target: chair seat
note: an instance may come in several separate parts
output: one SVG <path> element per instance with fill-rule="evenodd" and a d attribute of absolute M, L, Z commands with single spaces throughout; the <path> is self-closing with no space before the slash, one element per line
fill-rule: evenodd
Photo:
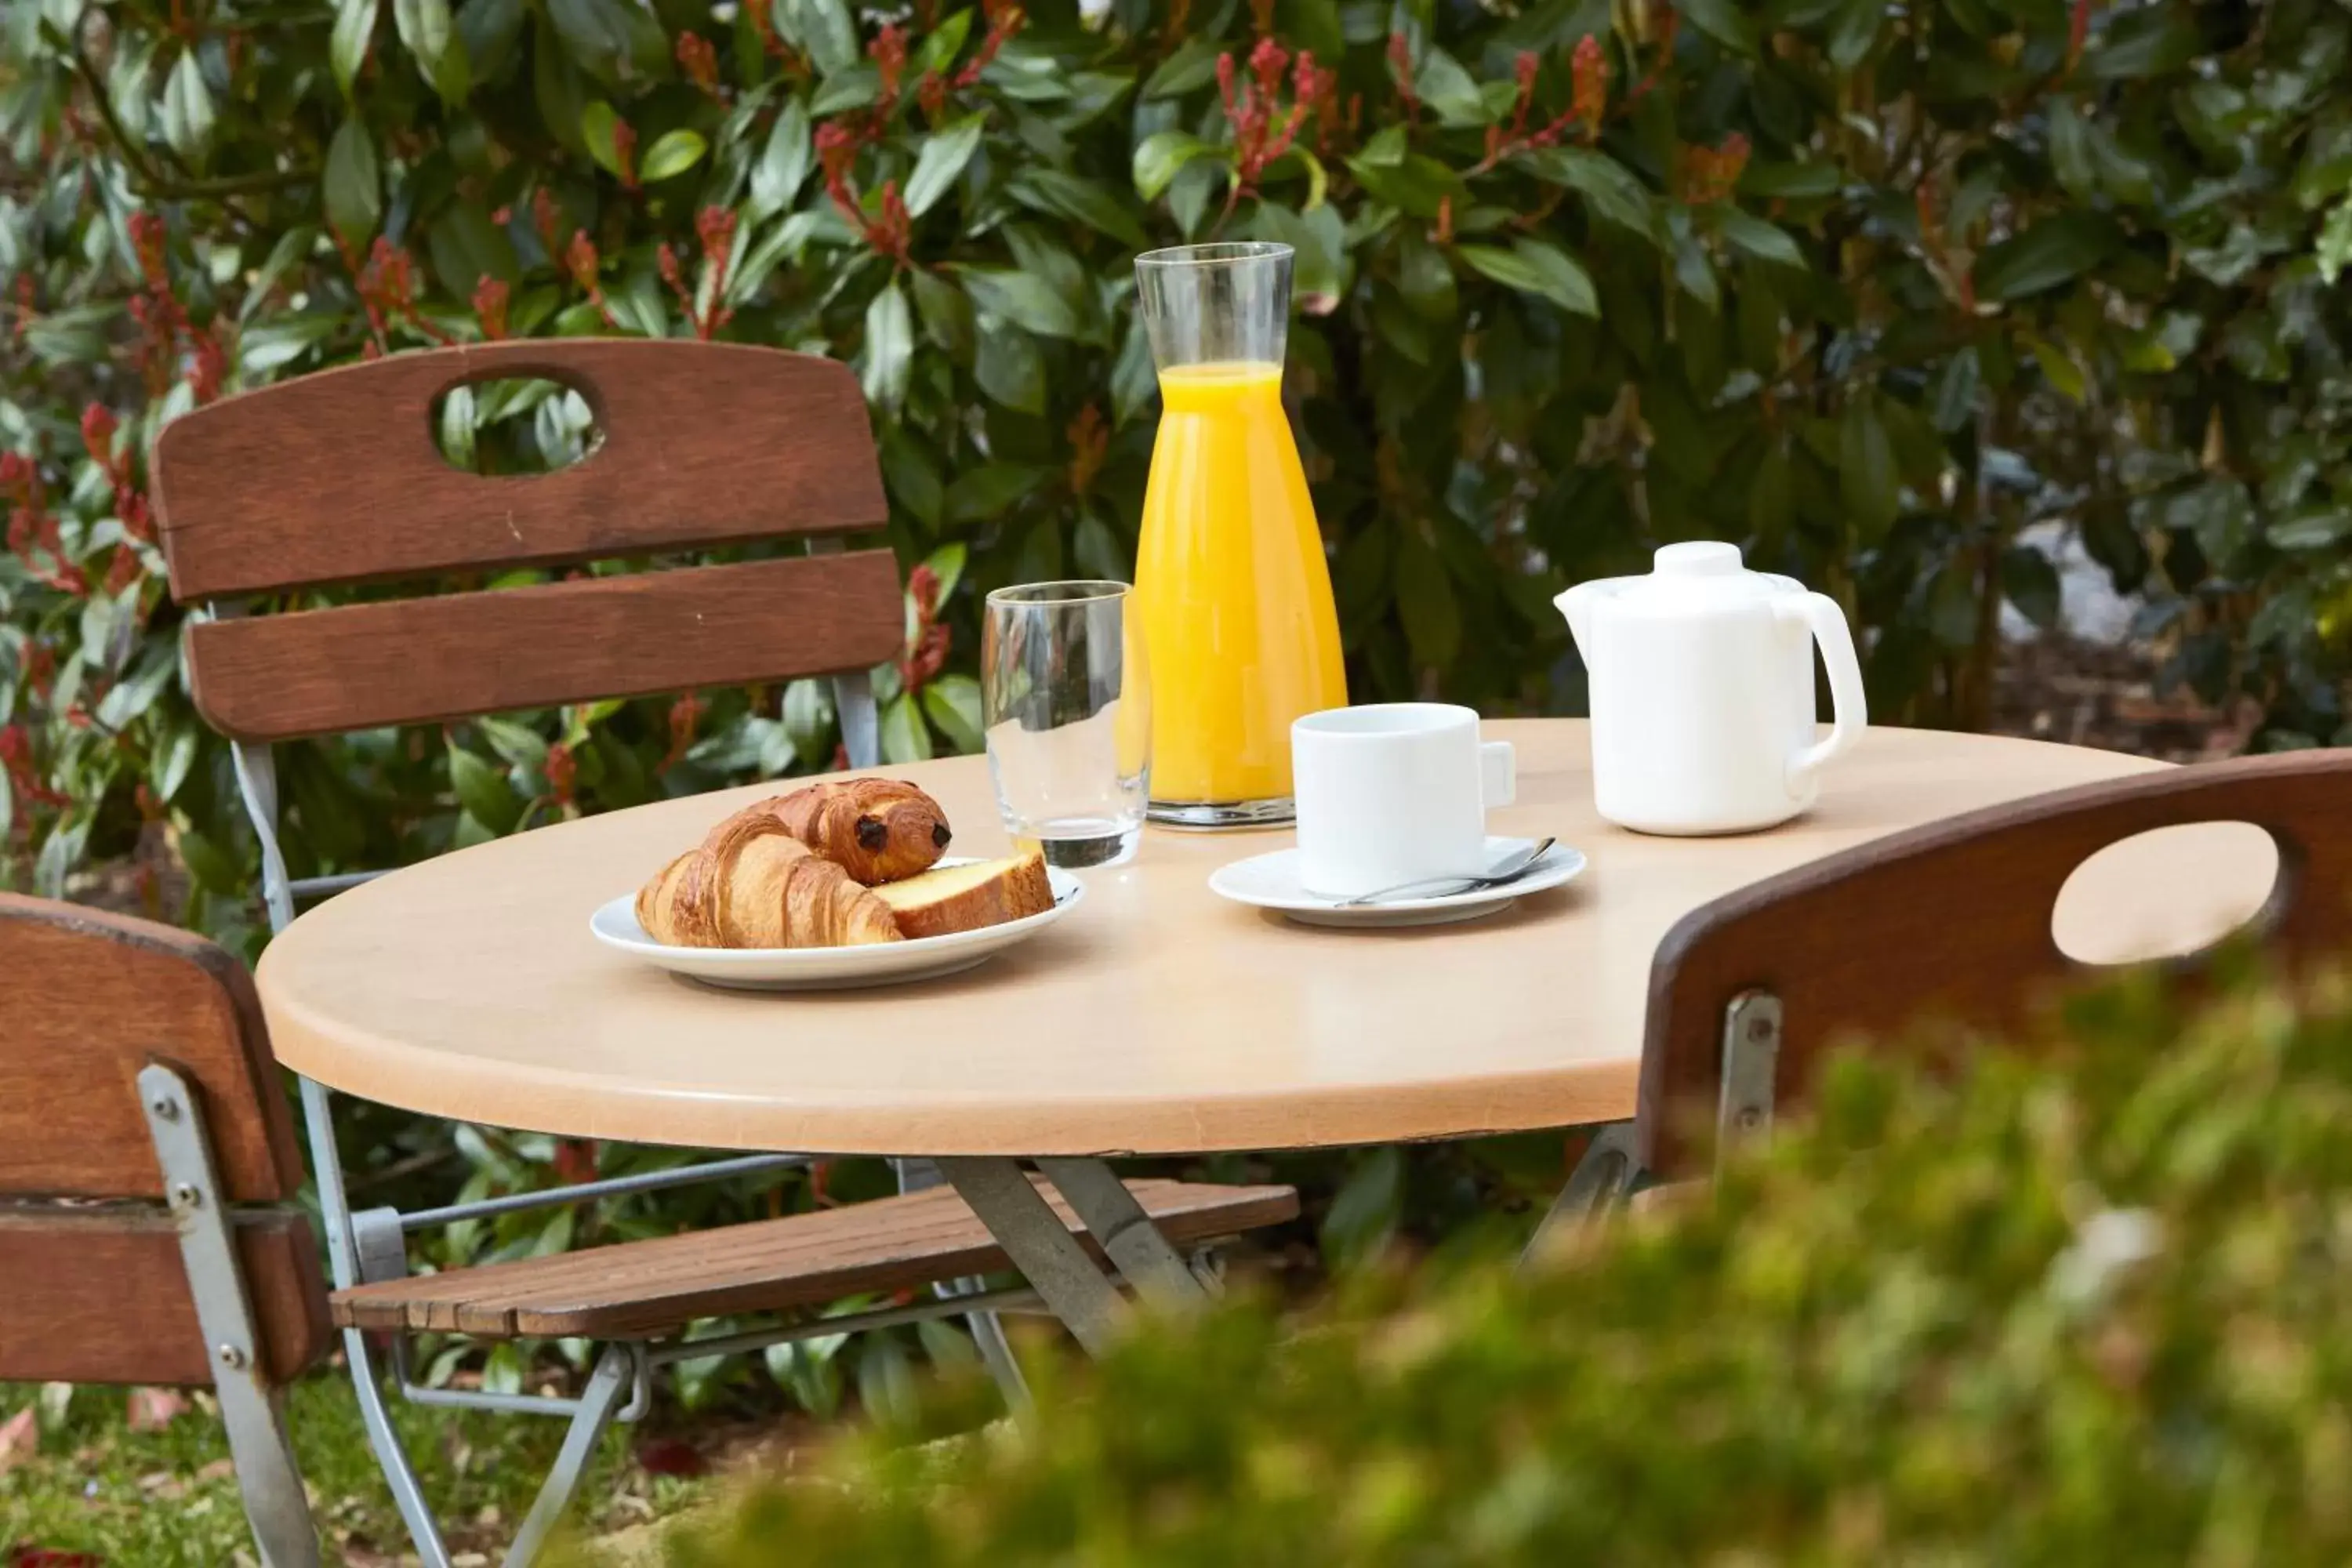
<path fill-rule="evenodd" d="M 338 1326 L 390 1331 L 459 1331 L 489 1337 L 648 1338 L 701 1318 L 815 1305 L 855 1294 L 897 1291 L 1008 1268 L 1009 1260 L 978 1217 L 950 1186 L 914 1194 L 698 1232 L 362 1285 L 331 1294 L 331 1316 Z M 1143 1179 L 1126 1185 L 1169 1241 L 1181 1247 L 1288 1220 L 1299 1212 L 1297 1193 L 1287 1186 L 1226 1186 Z M 1081 1222 L 1055 1190 L 1032 1176 L 1063 1223 L 1099 1256 Z"/>

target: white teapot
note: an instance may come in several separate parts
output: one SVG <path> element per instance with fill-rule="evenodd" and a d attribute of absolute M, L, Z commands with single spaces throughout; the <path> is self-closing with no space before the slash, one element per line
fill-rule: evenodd
<path fill-rule="evenodd" d="M 1837 602 L 1789 578 L 1745 570 L 1738 545 L 1701 541 L 1661 547 L 1650 574 L 1585 582 L 1557 597 L 1589 672 L 1591 749 L 1597 809 L 1604 818 L 1639 832 L 1706 836 L 1755 830 L 1786 821 L 1814 803 L 1822 767 L 1856 740 L 1867 722 L 1863 682 L 1850 631 Z M 1811 647 L 1819 640 L 1833 698 L 1833 729 L 1816 742 Z"/>

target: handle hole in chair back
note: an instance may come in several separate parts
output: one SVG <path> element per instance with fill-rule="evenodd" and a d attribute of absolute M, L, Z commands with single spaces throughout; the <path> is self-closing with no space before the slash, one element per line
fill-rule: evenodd
<path fill-rule="evenodd" d="M 605 431 L 592 403 L 593 389 L 572 377 L 479 375 L 449 387 L 434 397 L 428 418 L 429 436 L 444 462 L 459 472 L 490 477 L 559 473 L 590 460 L 604 447 Z"/>
<path fill-rule="evenodd" d="M 2057 951 L 2074 964 L 2093 970 L 2145 962 L 2193 963 L 2231 939 L 2259 938 L 2280 915 L 2286 892 L 2280 882 L 2284 862 L 2276 838 L 2256 824 L 2242 821 L 2202 821 L 2154 828 L 2111 842 L 2083 859 L 2065 879 L 2051 910 L 2051 935 Z M 2195 899 L 2147 898 L 2148 889 L 2195 889 Z"/>

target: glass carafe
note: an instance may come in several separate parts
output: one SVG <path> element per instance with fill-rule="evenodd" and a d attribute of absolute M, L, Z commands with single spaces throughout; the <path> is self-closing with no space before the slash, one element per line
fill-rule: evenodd
<path fill-rule="evenodd" d="M 1289 726 L 1297 716 L 1347 703 L 1341 647 L 1326 554 L 1280 393 L 1294 256 L 1289 246 L 1228 242 L 1149 251 L 1136 261 L 1139 304 L 1156 363 L 1163 402 L 1143 512 L 1135 586 L 1155 681 L 1150 817 L 1156 822 L 1192 827 L 1239 827 L 1286 822 L 1293 817 Z"/>

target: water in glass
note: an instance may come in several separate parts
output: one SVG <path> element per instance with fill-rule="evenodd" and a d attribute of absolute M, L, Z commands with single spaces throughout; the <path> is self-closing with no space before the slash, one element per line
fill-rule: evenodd
<path fill-rule="evenodd" d="M 1139 840 L 1149 789 L 1151 730 L 1150 691 L 1140 626 L 1130 612 L 1129 585 L 1109 581 L 1036 584 L 996 590 L 987 597 L 982 631 L 984 737 L 1003 824 L 1017 842 L 1040 849 L 1051 865 L 1076 868 L 1120 864 L 1132 857 Z"/>

